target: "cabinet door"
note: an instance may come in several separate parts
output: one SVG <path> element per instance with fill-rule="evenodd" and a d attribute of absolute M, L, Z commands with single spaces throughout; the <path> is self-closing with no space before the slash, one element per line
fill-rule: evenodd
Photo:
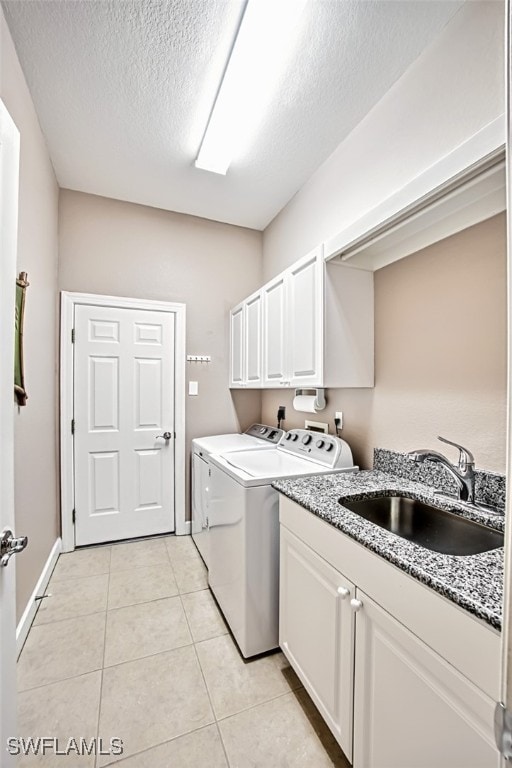
<path fill-rule="evenodd" d="M 284 384 L 286 380 L 287 369 L 286 362 L 286 282 L 285 275 L 280 276 L 263 287 L 263 374 L 264 386 L 272 387 Z"/>
<path fill-rule="evenodd" d="M 494 702 L 408 630 L 358 589 L 357 596 L 362 603 L 356 618 L 355 703 L 354 712 L 354 768 L 462 768 L 498 768 L 500 763 L 493 737 L 493 716 Z"/>
<path fill-rule="evenodd" d="M 245 336 L 244 340 L 245 346 L 245 381 L 248 386 L 261 386 L 262 380 L 262 294 L 259 292 L 245 301 Z"/>
<path fill-rule="evenodd" d="M 281 525 L 280 552 L 280 619 L 279 626 L 281 647 L 349 760 L 352 756 L 353 664 L 354 642 L 354 616 L 350 606 L 350 600 L 355 594 L 354 585 L 317 555 L 286 528 Z"/>
<path fill-rule="evenodd" d="M 244 382 L 244 305 L 242 304 L 232 310 L 230 316 L 230 387 L 243 386 Z"/>
<path fill-rule="evenodd" d="M 323 272 L 322 249 L 318 248 L 310 254 L 296 263 L 288 272 L 288 331 L 290 367 L 289 378 L 292 386 L 304 385 L 323 386 L 323 347 L 324 343 L 323 312 Z"/>

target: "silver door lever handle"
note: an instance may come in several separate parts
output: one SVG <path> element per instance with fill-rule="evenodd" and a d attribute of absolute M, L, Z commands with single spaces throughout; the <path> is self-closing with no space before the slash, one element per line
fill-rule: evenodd
<path fill-rule="evenodd" d="M 26 548 L 28 541 L 28 537 L 15 537 L 11 529 L 5 529 L 0 536 L 0 567 L 4 567 L 8 565 L 10 559 L 13 555 L 22 551 Z"/>
<path fill-rule="evenodd" d="M 163 435 L 159 435 L 154 439 L 163 439 L 167 441 L 169 441 L 172 437 L 172 433 L 167 431 L 168 432 L 164 432 Z"/>

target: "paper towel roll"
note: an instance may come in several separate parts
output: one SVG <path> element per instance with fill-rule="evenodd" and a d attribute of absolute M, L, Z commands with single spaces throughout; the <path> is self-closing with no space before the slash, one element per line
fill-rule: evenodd
<path fill-rule="evenodd" d="M 317 413 L 318 409 L 315 407 L 316 401 L 316 395 L 298 395 L 294 397 L 293 406 L 295 410 L 304 412 L 309 413 Z"/>

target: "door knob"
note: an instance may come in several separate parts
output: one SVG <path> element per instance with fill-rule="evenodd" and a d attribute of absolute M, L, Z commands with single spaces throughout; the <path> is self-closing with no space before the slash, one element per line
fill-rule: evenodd
<path fill-rule="evenodd" d="M 159 435 L 154 439 L 163 439 L 167 441 L 169 441 L 172 437 L 172 433 L 167 431 L 162 434 L 164 435 Z"/>
<path fill-rule="evenodd" d="M 350 590 L 346 587 L 340 586 L 337 590 L 338 595 L 343 599 L 344 599 L 350 594 Z"/>
<path fill-rule="evenodd" d="M 360 600 L 353 598 L 350 602 L 351 607 L 354 612 L 357 612 L 362 608 L 363 604 Z"/>
<path fill-rule="evenodd" d="M 15 537 L 11 529 L 5 529 L 0 536 L 0 566 L 3 567 L 7 566 L 11 557 L 15 554 L 24 550 L 28 543 L 28 537 Z"/>

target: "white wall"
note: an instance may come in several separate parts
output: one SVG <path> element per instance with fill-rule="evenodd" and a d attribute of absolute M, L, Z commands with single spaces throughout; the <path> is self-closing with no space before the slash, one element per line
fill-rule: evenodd
<path fill-rule="evenodd" d="M 344 435 L 353 447 L 356 459 L 363 467 L 371 466 L 374 446 L 406 451 L 421 444 L 434 447 L 436 434 L 443 434 L 473 448 L 478 466 L 504 472 L 505 461 L 506 359 L 505 231 L 503 214 L 375 273 L 375 324 L 376 388 L 328 391 L 329 406 L 318 420 L 328 420 L 331 428 L 335 410 L 343 410 L 345 419 Z M 504 112 L 504 2 L 467 2 L 439 35 L 319 169 L 265 230 L 263 239 L 264 277 L 266 281 L 323 241 L 335 235 Z M 292 410 L 292 396 L 286 392 L 266 391 L 262 398 L 262 419 L 272 418 L 279 404 L 287 405 L 287 427 L 304 426 L 304 415 Z"/>
<path fill-rule="evenodd" d="M 429 46 L 286 206 L 265 230 L 263 239 L 264 279 L 269 279 L 321 242 L 335 235 L 504 112 L 504 2 L 491 0 L 483 2 L 471 0 L 462 7 L 435 41 Z"/>
<path fill-rule="evenodd" d="M 30 285 L 27 292 L 24 333 L 26 387 L 29 395 L 27 406 L 15 410 L 15 518 L 17 535 L 28 535 L 29 546 L 22 556 L 16 557 L 17 595 L 18 618 L 25 608 L 59 532 L 57 481 L 56 407 L 57 283 L 58 244 L 57 240 L 58 188 L 47 148 L 32 101 L 3 13 L 0 8 L 0 95 L 18 128 L 21 136 L 18 251 L 17 269 L 28 273 Z"/>

